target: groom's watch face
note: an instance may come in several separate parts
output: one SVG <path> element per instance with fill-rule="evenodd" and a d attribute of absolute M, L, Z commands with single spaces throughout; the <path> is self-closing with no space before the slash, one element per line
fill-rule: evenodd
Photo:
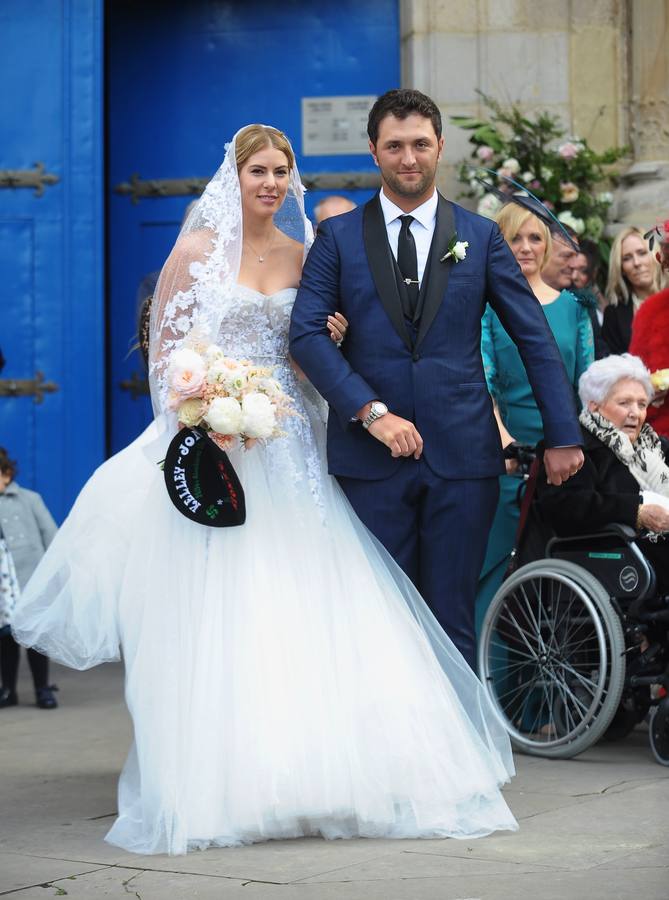
<path fill-rule="evenodd" d="M 379 124 L 376 146 L 370 143 L 370 149 L 376 163 L 379 167 L 384 185 L 392 193 L 403 199 L 412 198 L 420 199 L 423 195 L 430 196 L 434 190 L 437 166 L 440 159 L 444 141 L 443 137 L 437 138 L 431 119 L 417 114 L 412 114 L 403 119 L 399 119 L 392 115 L 385 116 Z"/>

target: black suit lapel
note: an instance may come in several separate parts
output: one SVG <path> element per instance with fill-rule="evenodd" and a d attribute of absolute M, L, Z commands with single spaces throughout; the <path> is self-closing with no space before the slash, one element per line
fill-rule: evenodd
<path fill-rule="evenodd" d="M 405 321 L 395 271 L 394 261 L 388 240 L 385 222 L 378 194 L 366 204 L 363 214 L 363 237 L 369 265 L 380 300 L 396 331 L 402 338 L 408 349 L 412 350 L 412 342 Z"/>
<path fill-rule="evenodd" d="M 447 248 L 455 232 L 455 222 L 452 204 L 439 194 L 435 228 L 425 272 L 422 281 L 418 312 L 420 317 L 416 348 L 422 341 L 434 320 L 445 295 L 451 267 L 454 263 L 452 259 L 440 263 L 440 258 L 447 252 Z"/>

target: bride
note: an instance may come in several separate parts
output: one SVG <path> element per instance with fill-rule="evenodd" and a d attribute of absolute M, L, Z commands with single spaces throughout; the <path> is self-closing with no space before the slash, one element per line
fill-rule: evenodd
<path fill-rule="evenodd" d="M 325 465 L 323 400 L 290 366 L 287 354 L 289 317 L 311 233 L 292 147 L 280 130 L 253 124 L 236 133 L 222 165 L 189 216 L 161 274 L 152 309 L 151 380 L 156 419 L 138 439 L 99 468 L 89 480 L 21 598 L 13 625 L 16 639 L 80 670 L 124 655 L 126 700 L 134 725 L 134 741 L 120 779 L 117 818 L 106 840 L 135 853 L 184 853 L 192 849 L 311 835 L 326 837 L 476 837 L 517 826 L 498 788 L 514 773 L 509 743 L 478 681 L 401 570 L 357 518 Z M 165 400 L 168 356 L 196 329 L 220 345 L 228 355 L 271 366 L 300 415 L 287 419 L 286 437 L 229 453 L 246 493 L 247 521 L 241 528 L 210 528 L 187 520 L 170 503 L 159 464 L 178 425 Z"/>

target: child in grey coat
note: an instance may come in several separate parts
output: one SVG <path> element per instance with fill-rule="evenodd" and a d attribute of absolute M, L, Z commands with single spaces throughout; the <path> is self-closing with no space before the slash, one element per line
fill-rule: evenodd
<path fill-rule="evenodd" d="M 16 689 L 20 648 L 11 635 L 11 615 L 19 593 L 26 584 L 55 534 L 57 526 L 39 494 L 23 488 L 15 481 L 16 465 L 4 448 L 0 447 L 0 672 L 2 679 L 0 690 L 0 709 L 18 704 Z M 35 690 L 37 706 L 43 709 L 53 709 L 58 705 L 54 694 L 55 686 L 48 683 L 48 658 L 34 649 L 29 649 L 27 653 Z"/>

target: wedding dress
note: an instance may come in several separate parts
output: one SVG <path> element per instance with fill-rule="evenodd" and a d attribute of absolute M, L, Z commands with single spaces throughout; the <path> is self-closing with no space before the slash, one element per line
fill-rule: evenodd
<path fill-rule="evenodd" d="M 356 516 L 335 480 L 327 474 L 323 402 L 308 383 L 299 382 L 287 359 L 289 319 L 296 289 L 285 289 L 269 296 L 235 283 L 218 322 L 217 341 L 228 355 L 270 365 L 300 414 L 282 421 L 286 437 L 229 453 L 246 493 L 247 519 L 242 527 L 210 528 L 187 520 L 171 505 L 159 465 L 173 433 L 161 414 L 135 442 L 103 464 L 86 484 L 23 595 L 14 617 L 15 637 L 67 665 L 81 669 L 122 656 L 126 671 L 125 693 L 134 728 L 134 741 L 120 779 L 118 816 L 106 840 L 137 853 L 184 853 L 191 849 L 311 835 L 327 837 L 474 837 L 518 827 L 499 790 L 514 772 L 509 742 L 480 684 L 404 574 Z"/>
<path fill-rule="evenodd" d="M 130 851 L 182 853 L 191 848 L 317 834 L 327 837 L 473 837 L 517 826 L 497 787 L 512 773 L 506 737 L 487 705 L 480 685 L 404 575 L 356 517 L 336 482 L 326 473 L 322 411 L 317 394 L 299 385 L 286 359 L 289 316 L 295 292 L 292 288 L 268 297 L 241 286 L 235 313 L 223 322 L 219 342 L 238 356 L 271 366 L 301 415 L 285 421 L 286 438 L 229 454 L 247 493 L 247 522 L 242 528 L 212 529 L 188 521 L 170 503 L 161 470 L 143 451 L 155 438 L 156 424 L 94 473 L 59 532 L 16 615 L 15 635 L 64 663 L 80 669 L 124 655 L 127 697 L 136 739 L 120 780 L 118 818 L 106 839 Z"/>

